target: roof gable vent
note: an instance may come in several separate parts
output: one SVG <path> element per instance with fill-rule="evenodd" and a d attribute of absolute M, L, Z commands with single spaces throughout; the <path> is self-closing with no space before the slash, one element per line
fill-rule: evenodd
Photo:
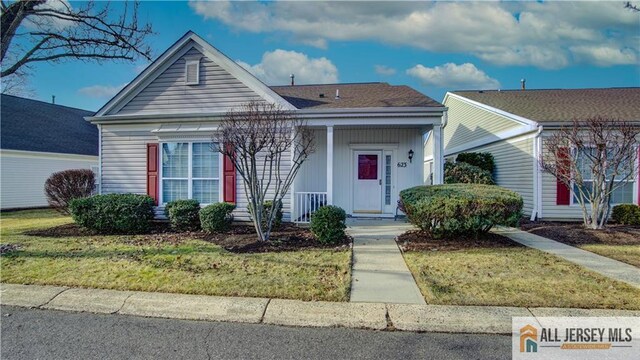
<path fill-rule="evenodd" d="M 186 61 L 185 70 L 185 80 L 186 78 L 185 85 L 199 85 L 199 77 L 200 59 L 192 59 Z"/>

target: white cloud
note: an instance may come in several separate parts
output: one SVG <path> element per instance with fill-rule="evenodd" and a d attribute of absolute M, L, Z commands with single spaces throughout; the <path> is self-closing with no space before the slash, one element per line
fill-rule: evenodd
<path fill-rule="evenodd" d="M 106 85 L 95 85 L 79 89 L 78 92 L 83 95 L 94 98 L 110 98 L 114 96 L 123 88 L 127 85 L 126 83 L 121 85 L 116 86 Z"/>
<path fill-rule="evenodd" d="M 45 13 L 37 16 L 28 16 L 25 21 L 25 26 L 29 29 L 51 30 L 59 32 L 76 25 L 75 21 L 69 20 L 71 17 L 65 17 L 65 15 L 59 14 L 50 14 L 53 16 L 49 16 Z M 38 5 L 33 9 L 38 10 L 45 10 L 49 9 L 63 13 L 67 13 L 73 9 L 71 4 L 66 0 L 47 0 L 45 3 Z"/>
<path fill-rule="evenodd" d="M 374 68 L 375 72 L 380 75 L 386 76 L 390 76 L 395 74 L 396 73 L 396 69 L 383 65 L 375 65 Z"/>
<path fill-rule="evenodd" d="M 349 41 L 366 40 L 413 47 L 435 52 L 466 53 L 498 65 L 531 65 L 543 68 L 563 68 L 577 61 L 598 65 L 628 64 L 631 54 L 637 58 L 640 40 L 637 29 L 640 24 L 639 14 L 628 11 L 618 2 L 424 2 L 216 2 L 190 2 L 191 9 L 205 18 L 219 21 L 237 30 L 253 32 L 267 32 L 288 35 L 292 40 L 325 49 L 331 41 Z M 586 56 L 583 48 L 601 47 L 603 43 L 613 50 L 618 50 L 621 54 L 609 51 L 602 52 L 598 55 Z"/>
<path fill-rule="evenodd" d="M 638 64 L 638 57 L 635 51 L 628 48 L 626 49 L 622 49 L 605 45 L 599 46 L 580 46 L 572 47 L 571 50 L 577 58 L 581 59 L 585 62 L 589 62 L 601 66 L 610 66 L 620 64 Z"/>
<path fill-rule="evenodd" d="M 453 63 L 448 63 L 430 68 L 419 64 L 407 70 L 407 74 L 416 78 L 426 86 L 432 86 L 442 88 L 449 88 L 461 90 L 466 89 L 496 89 L 500 87 L 500 83 L 497 80 L 490 77 L 484 72 L 480 70 L 474 65 L 470 63 L 466 63 L 458 65 Z"/>
<path fill-rule="evenodd" d="M 324 57 L 318 58 L 309 58 L 306 54 L 298 52 L 279 49 L 271 52 L 264 52 L 260 63 L 252 65 L 242 61 L 236 61 L 242 66 L 264 82 L 269 85 L 282 85 L 289 84 L 290 80 L 290 74 L 295 74 L 295 84 L 338 83 L 338 71 L 335 65 L 328 59 Z"/>

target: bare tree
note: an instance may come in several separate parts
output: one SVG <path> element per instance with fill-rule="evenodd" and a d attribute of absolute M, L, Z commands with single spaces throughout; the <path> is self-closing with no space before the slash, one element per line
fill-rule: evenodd
<path fill-rule="evenodd" d="M 119 15 L 114 14 L 108 1 L 97 6 L 95 1 L 80 3 L 76 9 L 66 0 L 21 0 L 9 3 L 0 0 L 1 12 L 1 25 L 0 64 L 2 68 L 0 77 L 16 74 L 34 62 L 49 62 L 67 59 L 95 60 L 99 61 L 117 59 L 132 61 L 140 57 L 151 59 L 151 48 L 144 42 L 147 35 L 152 34 L 151 24 L 140 25 L 138 18 L 138 3 L 134 2 L 132 7 L 127 1 Z"/>
<path fill-rule="evenodd" d="M 594 117 L 582 121 L 574 120 L 572 126 L 563 128 L 555 132 L 549 138 L 544 138 L 543 155 L 540 161 L 542 171 L 549 173 L 568 188 L 573 188 L 575 198 L 582 210 L 584 225 L 593 229 L 603 229 L 609 217 L 611 196 L 614 192 L 635 176 L 635 162 L 637 155 L 638 138 L 640 131 L 639 125 L 624 121 L 602 117 Z"/>
<path fill-rule="evenodd" d="M 640 8 L 637 6 L 627 1 L 625 4 L 625 8 L 636 12 L 640 12 Z"/>
<path fill-rule="evenodd" d="M 302 164 L 315 150 L 315 139 L 312 131 L 306 127 L 304 122 L 293 113 L 273 104 L 250 102 L 238 110 L 229 111 L 225 116 L 218 131 L 212 138 L 221 145 L 216 148 L 222 154 L 231 158 L 237 173 L 242 178 L 244 188 L 256 233 L 261 241 L 269 241 L 273 222 L 276 215 L 276 210 L 289 190 Z M 264 201 L 271 201 L 271 209 L 264 209 Z"/>

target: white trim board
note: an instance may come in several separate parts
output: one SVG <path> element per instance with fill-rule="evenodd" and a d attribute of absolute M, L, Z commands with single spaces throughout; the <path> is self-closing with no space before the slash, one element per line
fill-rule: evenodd
<path fill-rule="evenodd" d="M 95 161 L 97 163 L 99 159 L 99 156 L 74 154 L 60 153 L 44 152 L 30 151 L 18 150 L 4 149 L 0 149 L 0 155 L 17 157 L 32 158 L 43 158 L 65 160 Z"/>

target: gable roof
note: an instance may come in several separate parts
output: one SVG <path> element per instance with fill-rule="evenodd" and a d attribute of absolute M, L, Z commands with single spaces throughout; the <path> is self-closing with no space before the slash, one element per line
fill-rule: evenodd
<path fill-rule="evenodd" d="M 307 85 L 281 86 L 271 86 L 273 90 L 298 109 L 321 108 L 369 108 L 392 107 L 443 107 L 442 104 L 407 86 L 395 86 L 380 82 L 368 83 L 323 84 Z M 336 90 L 338 90 L 340 98 L 336 99 Z"/>
<path fill-rule="evenodd" d="M 294 110 L 293 106 L 287 102 L 258 79 L 234 61 L 229 58 L 192 31 L 189 31 L 163 53 L 132 81 L 126 86 L 101 108 L 95 115 L 97 117 L 105 115 L 112 115 L 112 112 L 116 112 L 137 94 L 141 91 L 182 55 L 195 46 L 207 57 L 257 93 L 267 101 L 281 105 L 285 109 Z"/>
<path fill-rule="evenodd" d="M 527 119 L 542 123 L 565 122 L 597 116 L 605 116 L 627 121 L 640 121 L 640 88 L 564 89 L 521 90 L 459 91 L 451 93 Z"/>
<path fill-rule="evenodd" d="M 84 120 L 84 116 L 90 116 L 94 112 L 8 95 L 2 94 L 0 100 L 0 148 L 5 149 L 98 156 L 98 128 Z"/>

